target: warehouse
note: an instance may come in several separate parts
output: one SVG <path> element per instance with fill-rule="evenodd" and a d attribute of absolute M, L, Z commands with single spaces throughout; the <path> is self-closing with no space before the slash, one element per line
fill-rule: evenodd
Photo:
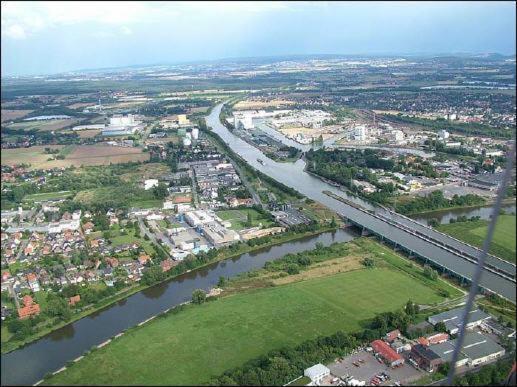
<path fill-rule="evenodd" d="M 392 367 L 404 364 L 404 360 L 400 354 L 399 354 L 393 349 L 385 342 L 381 340 L 376 340 L 371 343 L 371 346 L 375 352 L 380 356 Z"/>
<path fill-rule="evenodd" d="M 461 325 L 461 320 L 464 309 L 463 306 L 455 309 L 435 315 L 429 317 L 428 320 L 433 326 L 440 322 L 445 323 L 446 329 L 451 334 L 457 334 Z M 479 309 L 474 309 L 469 312 L 467 321 L 468 321 L 466 328 L 470 329 L 476 326 L 479 326 L 482 322 L 491 318 L 492 317 Z"/>
<path fill-rule="evenodd" d="M 505 354 L 505 349 L 490 338 L 478 332 L 467 332 L 465 335 L 462 351 L 468 358 L 468 362 L 469 366 L 475 366 L 479 364 L 485 363 L 498 358 Z"/>
<path fill-rule="evenodd" d="M 457 341 L 450 341 L 434 345 L 428 348 L 430 351 L 436 354 L 440 358 L 443 363 L 447 363 L 451 362 L 454 350 L 454 346 Z M 460 367 L 467 364 L 468 358 L 464 354 L 460 352 L 458 356 L 458 359 L 456 363 L 456 367 Z"/>

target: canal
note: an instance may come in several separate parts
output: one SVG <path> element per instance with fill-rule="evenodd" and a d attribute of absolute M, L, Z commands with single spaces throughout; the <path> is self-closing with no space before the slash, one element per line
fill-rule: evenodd
<path fill-rule="evenodd" d="M 80 356 L 87 350 L 102 343 L 120 332 L 170 308 L 190 300 L 193 290 L 198 289 L 208 290 L 216 285 L 220 276 L 231 277 L 250 270 L 263 267 L 266 262 L 279 258 L 288 253 L 295 253 L 315 248 L 316 243 L 320 242 L 327 246 L 335 242 L 348 242 L 356 236 L 351 232 L 340 229 L 334 232 L 328 232 L 244 254 L 227 260 L 214 263 L 195 271 L 184 274 L 135 294 L 87 317 L 70 324 L 22 348 L 1 356 L 1 385 L 24 385 L 33 384 L 39 380 L 47 373 L 56 371 L 70 361 Z"/>

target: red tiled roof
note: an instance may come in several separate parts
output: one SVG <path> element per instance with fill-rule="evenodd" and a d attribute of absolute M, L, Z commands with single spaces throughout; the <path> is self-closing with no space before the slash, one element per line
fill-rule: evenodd
<path fill-rule="evenodd" d="M 428 337 L 427 340 L 428 340 L 430 344 L 438 344 L 446 341 L 449 340 L 449 335 L 446 333 L 439 333 Z"/>
<path fill-rule="evenodd" d="M 418 343 L 425 346 L 429 346 L 429 340 L 424 337 L 421 337 L 417 339 Z"/>
<path fill-rule="evenodd" d="M 139 256 L 138 259 L 141 264 L 144 264 L 152 258 L 148 255 L 143 254 Z"/>
<path fill-rule="evenodd" d="M 75 295 L 77 296 L 70 297 L 69 302 L 70 305 L 72 306 L 76 304 L 76 303 L 80 301 L 80 295 Z"/>
<path fill-rule="evenodd" d="M 27 295 L 22 298 L 22 299 L 25 306 L 29 306 L 33 304 L 33 300 L 31 296 Z"/>
<path fill-rule="evenodd" d="M 27 279 L 29 282 L 36 281 L 37 281 L 37 277 L 34 273 L 31 273 L 27 274 Z"/>
<path fill-rule="evenodd" d="M 36 315 L 40 313 L 40 306 L 37 304 L 32 304 L 18 309 L 19 320 L 20 319 L 24 319 L 29 317 L 33 315 Z"/>
<path fill-rule="evenodd" d="M 394 350 L 385 342 L 381 340 L 376 340 L 371 343 L 371 346 L 376 353 L 377 353 L 385 359 L 390 363 L 392 363 L 399 360 L 403 360 L 402 356 L 400 355 Z"/>

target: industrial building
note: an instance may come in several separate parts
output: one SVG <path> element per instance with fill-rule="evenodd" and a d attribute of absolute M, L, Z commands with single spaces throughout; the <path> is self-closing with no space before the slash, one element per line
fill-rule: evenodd
<path fill-rule="evenodd" d="M 434 372 L 443 362 L 442 358 L 437 354 L 426 346 L 421 344 L 417 344 L 412 347 L 409 356 L 410 361 L 414 364 L 420 368 L 425 370 L 429 372 Z"/>
<path fill-rule="evenodd" d="M 454 309 L 435 315 L 429 317 L 428 320 L 433 326 L 440 322 L 445 323 L 446 329 L 450 334 L 454 334 L 458 333 L 461 323 L 462 314 L 464 309 L 462 306 L 458 308 Z M 491 318 L 491 316 L 477 308 L 469 312 L 467 322 L 466 328 L 470 329 L 476 326 L 479 326 L 482 322 Z"/>
<path fill-rule="evenodd" d="M 130 114 L 126 116 L 119 115 L 115 115 L 110 118 L 110 122 L 102 131 L 102 136 L 113 136 L 130 135 L 135 133 L 144 128 L 141 122 L 136 120 L 134 115 Z"/>
<path fill-rule="evenodd" d="M 457 367 L 465 365 L 474 366 L 491 361 L 503 356 L 505 353 L 505 349 L 499 345 L 489 337 L 479 332 L 466 332 L 465 335 L 463 345 L 456 363 Z M 457 339 L 444 342 L 440 344 L 432 345 L 427 349 L 436 354 L 444 363 L 452 360 L 454 349 L 457 343 Z"/>

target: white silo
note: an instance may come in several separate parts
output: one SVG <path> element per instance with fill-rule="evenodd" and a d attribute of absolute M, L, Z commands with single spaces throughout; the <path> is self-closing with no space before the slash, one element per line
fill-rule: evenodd
<path fill-rule="evenodd" d="M 194 139 L 198 139 L 199 135 L 199 129 L 197 128 L 193 128 L 192 131 L 192 138 Z"/>
<path fill-rule="evenodd" d="M 190 138 L 189 137 L 185 137 L 183 140 L 183 145 L 186 146 L 190 146 L 192 142 Z"/>

